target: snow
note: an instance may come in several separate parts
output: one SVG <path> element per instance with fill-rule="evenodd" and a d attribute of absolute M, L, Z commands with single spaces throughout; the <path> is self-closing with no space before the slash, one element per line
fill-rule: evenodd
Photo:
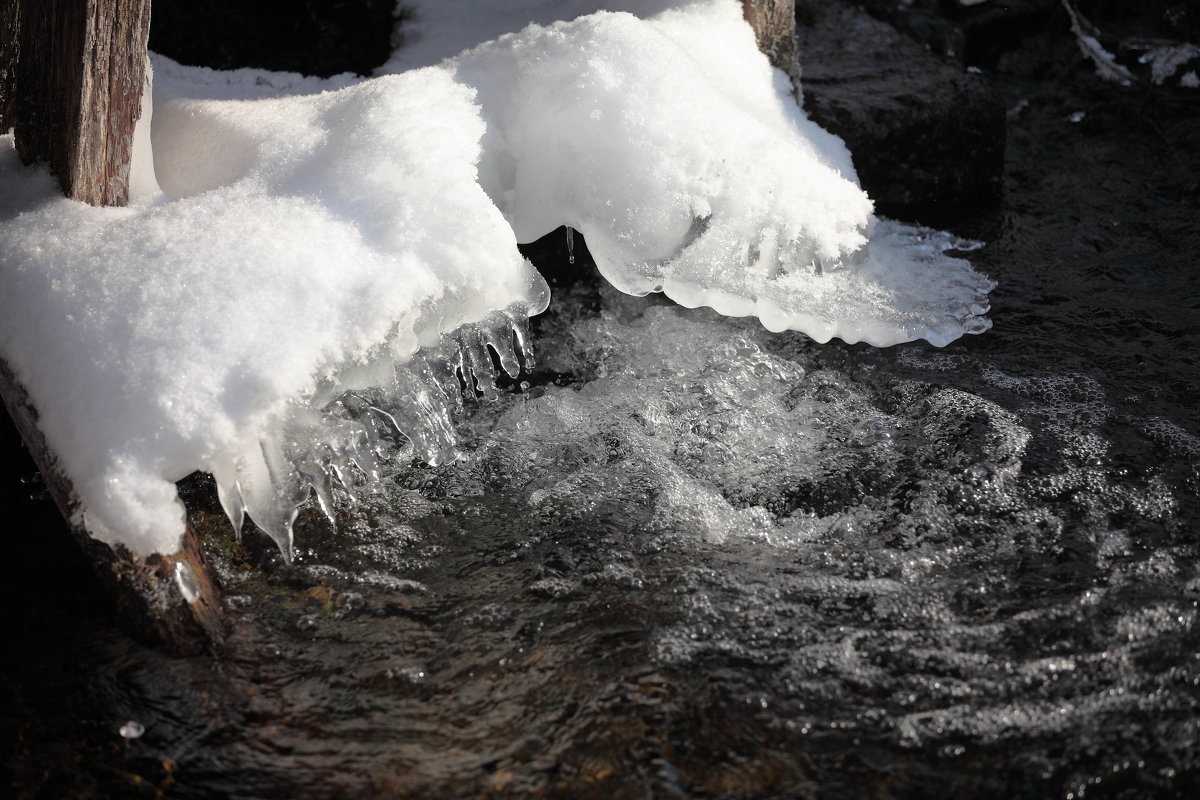
<path fill-rule="evenodd" d="M 469 91 L 440 69 L 372 80 L 337 92 L 269 100 L 221 102 L 165 98 L 156 104 L 155 160 L 164 194 L 147 197 L 124 209 L 97 209 L 61 198 L 43 170 L 22 168 L 7 136 L 0 158 L 4 194 L 0 256 L 5 294 L 0 300 L 0 348 L 40 412 L 39 424 L 79 495 L 85 527 L 96 537 L 142 553 L 174 551 L 184 525 L 173 482 L 198 468 L 230 477 L 257 459 L 260 441 L 293 399 L 313 395 L 319 382 L 347 364 L 367 365 L 386 342 L 391 359 L 404 359 L 462 323 L 537 297 L 540 278 L 518 253 L 512 231 L 475 181 L 483 123 Z"/>
<path fill-rule="evenodd" d="M 547 289 L 515 246 L 567 223 L 582 233 L 606 278 L 626 293 L 664 292 L 681 304 L 760 318 L 766 327 L 886 345 L 922 337 L 937 345 L 984 329 L 989 280 L 942 252 L 957 243 L 943 235 L 874 219 L 843 144 L 809 121 L 794 103 L 787 78 L 765 62 L 735 0 L 627 2 L 640 16 L 602 11 L 571 22 L 522 27 L 594 10 L 594 3 L 529 1 L 504 5 L 462 1 L 420 4 L 413 38 L 373 80 L 316 79 L 251 70 L 222 73 L 154 60 L 154 93 L 135 143 L 135 200 L 128 208 L 92 208 L 60 198 L 45 170 L 20 166 L 9 136 L 0 141 L 0 283 L 0 349 L 40 412 L 39 424 L 78 496 L 80 521 L 92 535 L 142 555 L 175 550 L 185 521 L 173 482 L 199 468 L 213 473 L 235 528 L 247 513 L 290 554 L 294 507 L 314 488 L 327 509 L 330 485 L 354 465 L 370 474 L 382 419 L 409 435 L 415 454 L 433 461 L 454 457 L 450 398 L 437 384 L 473 375 L 485 389 L 489 345 L 513 374 L 519 366 L 508 345 L 527 317 L 545 308 Z"/>

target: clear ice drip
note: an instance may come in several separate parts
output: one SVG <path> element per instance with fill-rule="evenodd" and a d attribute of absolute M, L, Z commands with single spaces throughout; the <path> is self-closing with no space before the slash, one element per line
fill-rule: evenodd
<path fill-rule="evenodd" d="M 527 317 L 539 310 L 519 303 L 486 315 L 480 322 L 464 324 L 443 335 L 436 346 L 419 349 L 409 360 L 394 364 L 391 383 L 346 391 L 326 405 L 297 404 L 259 441 L 257 451 L 241 456 L 231 474 L 215 473 L 220 501 L 239 539 L 247 515 L 276 542 L 286 561 L 293 558 L 293 524 L 300 506 L 313 492 L 325 516 L 335 525 L 333 497 L 335 482 L 353 499 L 362 486 L 356 476 L 365 476 L 368 486 L 381 479 L 380 459 L 385 449 L 393 452 L 398 445 L 400 459 L 417 459 L 434 466 L 458 460 L 454 415 L 463 413 L 464 403 L 497 396 L 496 364 L 512 379 L 535 364 Z"/>

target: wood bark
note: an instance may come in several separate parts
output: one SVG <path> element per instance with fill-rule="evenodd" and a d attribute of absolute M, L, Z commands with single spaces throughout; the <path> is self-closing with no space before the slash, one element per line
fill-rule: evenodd
<path fill-rule="evenodd" d="M 0 134 L 5 133 L 12 128 L 15 102 L 16 68 L 19 50 L 20 14 L 20 0 L 0 0 Z"/>
<path fill-rule="evenodd" d="M 754 30 L 759 49 L 767 55 L 772 65 L 783 70 L 797 82 L 799 77 L 796 46 L 795 7 L 795 0 L 742 0 L 743 12 L 744 17 Z"/>
<path fill-rule="evenodd" d="M 13 14 L 19 17 L 15 79 L 15 102 L 9 122 L 15 130 L 18 151 L 25 162 L 48 161 L 68 197 L 95 205 L 123 205 L 128 201 L 130 163 L 134 126 L 140 114 L 150 20 L 150 0 L 0 0 L 20 5 Z"/>

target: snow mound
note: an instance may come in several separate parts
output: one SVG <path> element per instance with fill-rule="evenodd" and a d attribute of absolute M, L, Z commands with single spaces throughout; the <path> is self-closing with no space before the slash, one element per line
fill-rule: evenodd
<path fill-rule="evenodd" d="M 534 314 L 546 304 L 544 282 L 519 254 L 511 229 L 475 181 L 483 122 L 468 90 L 437 69 L 367 81 L 337 92 L 257 101 L 214 101 L 160 96 L 155 106 L 155 160 L 159 182 L 171 196 L 154 195 L 123 209 L 93 208 L 61 198 L 44 172 L 21 167 L 8 136 L 0 153 L 0 179 L 5 184 L 0 241 L 0 349 L 34 400 L 49 444 L 78 492 L 83 523 L 94 536 L 141 553 L 174 551 L 185 522 L 173 483 L 197 468 L 216 474 L 231 509 L 243 504 L 258 523 L 289 549 L 295 470 L 271 457 L 286 423 L 354 388 L 393 383 L 392 365 L 440 342 L 443 335 L 515 304 Z"/>
<path fill-rule="evenodd" d="M 218 73 L 157 60 L 149 159 L 141 130 L 135 159 L 148 191 L 127 208 L 92 208 L 60 198 L 45 171 L 20 166 L 9 136 L 0 140 L 0 284 L 0 349 L 40 413 L 39 424 L 78 495 L 79 519 L 94 536 L 141 554 L 174 551 L 185 522 L 173 482 L 199 468 L 213 473 L 235 528 L 248 513 L 290 555 L 295 508 L 314 488 L 325 509 L 334 480 L 351 489 L 350 469 L 375 473 L 375 451 L 384 438 L 408 442 L 411 454 L 435 463 L 455 457 L 451 414 L 460 388 L 488 390 L 493 350 L 511 375 L 530 357 L 524 320 L 546 307 L 547 287 L 515 247 L 566 223 L 582 231 L 606 278 L 626 293 L 663 291 L 682 304 L 759 317 L 768 328 L 884 345 L 923 337 L 936 344 L 985 329 L 987 281 L 963 261 L 945 257 L 949 238 L 874 220 L 842 142 L 812 124 L 794 103 L 786 76 L 768 66 L 734 0 L 630 2 L 646 18 L 607 12 L 507 34 L 436 66 L 356 82 L 345 75 L 324 81 L 252 70 Z M 593 10 L 586 3 L 531 2 L 513 5 L 510 17 L 482 13 L 472 32 L 516 30 L 515 21 Z M 424 57 L 455 44 L 427 40 Z M 460 12 L 477 3 L 447 3 Z"/>
<path fill-rule="evenodd" d="M 928 231 L 876 221 L 843 143 L 808 120 L 792 99 L 790 82 L 761 55 L 736 3 L 707 3 L 669 10 L 644 21 L 629 14 L 600 12 L 568 23 L 530 27 L 467 52 L 449 64 L 457 80 L 476 88 L 487 126 L 480 169 L 480 183 L 510 221 L 519 241 L 529 241 L 564 223 L 580 231 L 605 278 L 631 295 L 662 291 L 685 307 L 710 306 L 726 316 L 757 316 L 770 331 L 799 330 L 822 342 L 834 337 L 882 346 L 923 338 L 940 347 L 963 334 L 986 331 L 987 294 L 994 285 L 963 260 L 942 255 L 954 242 Z"/>

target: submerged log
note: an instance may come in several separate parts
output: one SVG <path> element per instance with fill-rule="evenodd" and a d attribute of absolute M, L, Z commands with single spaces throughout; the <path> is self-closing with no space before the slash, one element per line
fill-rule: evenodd
<path fill-rule="evenodd" d="M 0 17 L 0 89 L 5 90 L 0 105 L 4 126 L 14 128 L 17 148 L 24 162 L 48 161 L 66 196 L 95 205 L 125 205 L 129 195 L 129 176 L 134 127 L 140 115 L 150 21 L 150 0 L 7 0 Z"/>

